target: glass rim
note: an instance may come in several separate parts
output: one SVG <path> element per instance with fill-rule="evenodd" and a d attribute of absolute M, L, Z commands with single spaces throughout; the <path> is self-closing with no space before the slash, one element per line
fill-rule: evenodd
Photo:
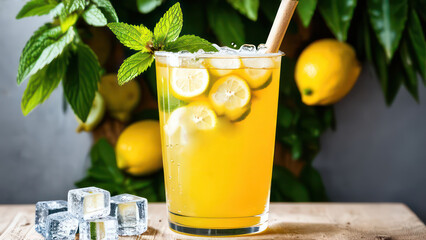
<path fill-rule="evenodd" d="M 155 57 L 167 57 L 188 58 L 201 58 L 205 59 L 210 58 L 225 59 L 246 58 L 266 58 L 279 57 L 286 56 L 284 52 L 280 51 L 277 53 L 271 53 L 249 54 L 236 54 L 214 53 L 179 53 L 175 52 L 159 51 L 155 51 L 154 54 Z"/>

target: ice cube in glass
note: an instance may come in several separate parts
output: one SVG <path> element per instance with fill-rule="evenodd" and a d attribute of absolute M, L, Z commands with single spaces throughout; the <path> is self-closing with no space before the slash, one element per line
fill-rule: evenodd
<path fill-rule="evenodd" d="M 36 203 L 35 220 L 35 230 L 39 233 L 45 236 L 46 224 L 46 220 L 47 216 L 48 216 L 55 213 L 67 211 L 67 202 L 62 200 L 56 200 L 54 201 L 41 201 Z"/>
<path fill-rule="evenodd" d="M 110 193 L 107 191 L 99 188 L 93 187 L 86 187 L 88 188 L 73 189 L 68 192 L 68 210 L 71 214 L 80 219 L 85 220 L 89 220 L 104 217 L 109 215 L 110 211 Z"/>
<path fill-rule="evenodd" d="M 73 216 L 67 212 L 61 212 L 55 213 L 47 216 L 46 221 L 46 240 L 74 240 L 77 231 L 79 222 L 78 219 Z"/>
<path fill-rule="evenodd" d="M 118 231 L 119 235 L 126 236 L 137 235 L 141 234 L 147 230 L 148 214 L 147 204 L 147 200 L 144 198 L 128 194 L 121 194 L 111 198 L 111 216 L 116 217 L 118 221 Z"/>
<path fill-rule="evenodd" d="M 117 223 L 117 219 L 113 217 L 109 216 L 108 217 L 80 222 L 79 235 L 79 240 L 118 240 Z"/>

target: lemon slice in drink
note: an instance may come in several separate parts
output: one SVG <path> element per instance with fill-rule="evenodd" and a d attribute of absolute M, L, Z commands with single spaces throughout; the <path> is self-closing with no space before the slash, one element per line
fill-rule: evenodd
<path fill-rule="evenodd" d="M 189 104 L 187 107 L 187 114 L 188 120 L 196 129 L 203 130 L 208 130 L 213 129 L 216 125 L 217 121 L 217 117 L 215 112 L 210 108 L 209 104 L 201 102 L 196 102 Z"/>
<path fill-rule="evenodd" d="M 209 84 L 209 75 L 207 69 L 197 68 L 173 68 L 171 72 L 171 86 L 172 90 L 177 98 L 183 100 L 195 97 L 200 95 L 205 92 Z"/>
<path fill-rule="evenodd" d="M 248 112 L 250 108 L 250 104 L 251 94 L 250 89 L 245 80 L 235 75 L 231 75 L 222 78 L 215 82 L 209 94 L 209 98 L 214 108 L 219 115 L 225 114 L 229 119 L 233 120 L 242 120 L 241 118 Z"/>
<path fill-rule="evenodd" d="M 238 69 L 241 68 L 242 64 L 241 63 L 241 59 L 231 58 L 214 58 L 207 60 L 207 67 L 208 67 L 211 74 L 221 77 L 232 73 L 234 69 Z"/>
<path fill-rule="evenodd" d="M 243 78 L 247 80 L 248 85 L 255 90 L 261 89 L 269 85 L 272 79 L 271 75 L 273 74 L 271 69 L 274 65 L 273 61 L 268 58 L 246 58 L 242 60 L 245 67 L 241 74 Z"/>

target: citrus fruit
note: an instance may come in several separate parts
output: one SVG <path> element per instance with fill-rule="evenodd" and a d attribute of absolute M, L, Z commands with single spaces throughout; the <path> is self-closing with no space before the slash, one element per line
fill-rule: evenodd
<path fill-rule="evenodd" d="M 241 68 L 241 59 L 237 58 L 211 58 L 206 61 L 206 64 L 209 69 L 210 73 L 214 75 L 215 76 L 219 76 L 219 77 L 227 75 L 232 73 L 234 69 L 238 69 Z"/>
<path fill-rule="evenodd" d="M 161 143 L 159 122 L 152 120 L 144 120 L 132 124 L 123 131 L 119 137 L 116 146 L 116 152 L 117 166 L 120 168 L 133 175 L 145 175 L 161 169 L 162 165 Z"/>
<path fill-rule="evenodd" d="M 100 83 L 99 88 L 99 92 L 103 97 L 105 101 L 107 109 L 111 116 L 115 118 L 124 122 L 130 118 L 131 112 L 139 103 L 141 95 L 139 84 L 135 81 L 131 81 L 121 86 L 117 82 L 117 74 L 109 74 L 102 77 Z"/>
<path fill-rule="evenodd" d="M 229 119 L 234 120 L 240 120 L 239 118 L 249 111 L 250 105 L 251 94 L 250 89 L 245 80 L 235 75 L 230 75 L 217 80 L 214 84 L 209 94 L 209 98 L 216 112 L 220 115 L 226 115 Z"/>
<path fill-rule="evenodd" d="M 361 71 L 361 66 L 356 57 L 354 49 L 346 43 L 331 39 L 325 39 L 314 42 L 305 49 L 300 56 L 297 62 L 295 70 L 295 77 L 297 85 L 302 96 L 302 101 L 308 105 L 326 105 L 335 103 L 344 97 L 351 89 L 355 83 Z"/>
<path fill-rule="evenodd" d="M 79 125 L 76 130 L 77 132 L 86 131 L 92 131 L 101 121 L 102 120 L 105 113 L 105 102 L 102 96 L 97 92 L 96 91 L 94 100 L 88 116 L 85 122 L 84 123 L 77 117 L 76 116 L 78 123 L 79 121 Z"/>
<path fill-rule="evenodd" d="M 170 85 L 172 90 L 176 97 L 180 99 L 187 99 L 198 96 L 205 92 L 209 84 L 209 75 L 207 69 L 197 68 L 174 68 L 171 70 L 171 74 Z"/>
<path fill-rule="evenodd" d="M 217 120 L 216 113 L 210 108 L 209 104 L 208 104 L 201 102 L 190 103 L 186 108 L 187 114 L 188 119 L 195 128 L 201 130 L 207 130 L 212 129 L 216 126 Z"/>
<path fill-rule="evenodd" d="M 247 82 L 250 87 L 255 90 L 264 88 L 270 83 L 272 79 L 271 75 L 273 74 L 271 69 L 274 65 L 274 63 L 271 59 L 267 58 L 245 58 L 241 61 L 243 61 L 244 68 L 241 75 Z"/>
<path fill-rule="evenodd" d="M 208 103 L 200 102 L 195 102 L 186 106 L 178 108 L 172 112 L 170 116 L 167 121 L 167 123 L 164 128 L 166 134 L 170 136 L 176 133 L 180 128 L 184 128 L 185 131 L 192 129 L 201 130 L 206 130 L 213 129 L 216 125 L 217 121 L 217 117 L 215 112 L 213 111 Z"/>

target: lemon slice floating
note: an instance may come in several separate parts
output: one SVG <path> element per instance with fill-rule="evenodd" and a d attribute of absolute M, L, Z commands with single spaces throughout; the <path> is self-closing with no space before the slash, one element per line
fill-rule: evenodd
<path fill-rule="evenodd" d="M 271 69 L 274 65 L 273 61 L 268 58 L 246 58 L 242 60 L 245 67 L 241 74 L 243 78 L 247 80 L 248 85 L 255 90 L 261 89 L 269 85 L 272 79 L 271 76 L 272 71 Z"/>
<path fill-rule="evenodd" d="M 214 58 L 207 60 L 207 65 L 209 69 L 211 74 L 221 77 L 232 73 L 234 69 L 238 69 L 241 68 L 242 64 L 241 63 L 241 59 L 231 58 L 227 59 L 227 58 L 220 58 L 215 59 Z"/>
<path fill-rule="evenodd" d="M 208 130 L 212 129 L 216 126 L 217 122 L 217 118 L 216 114 L 210 107 L 208 103 L 200 102 L 195 102 L 197 103 L 192 103 L 186 106 L 175 109 L 167 120 L 167 124 L 164 126 L 164 130 L 167 135 L 171 137 L 177 134 L 185 135 L 190 130 Z M 187 140 L 183 141 L 180 138 L 180 141 L 186 144 Z"/>
<path fill-rule="evenodd" d="M 205 92 L 209 84 L 209 75 L 207 69 L 196 68 L 198 69 L 190 68 L 173 68 L 171 71 L 171 86 L 172 90 L 177 98 L 184 100 L 190 98 L 198 96 Z"/>
<path fill-rule="evenodd" d="M 197 102 L 198 103 L 193 103 L 188 105 L 187 107 L 188 119 L 196 128 L 197 129 L 202 130 L 206 130 L 213 129 L 216 125 L 217 121 L 217 117 L 216 114 L 210 107 L 207 103 Z"/>
<path fill-rule="evenodd" d="M 250 89 L 245 80 L 235 75 L 231 75 L 222 78 L 215 82 L 209 94 L 209 98 L 214 108 L 219 115 L 223 114 L 233 121 L 238 120 L 242 120 L 241 117 L 245 115 L 249 111 L 250 107 L 250 102 L 251 96 Z"/>

